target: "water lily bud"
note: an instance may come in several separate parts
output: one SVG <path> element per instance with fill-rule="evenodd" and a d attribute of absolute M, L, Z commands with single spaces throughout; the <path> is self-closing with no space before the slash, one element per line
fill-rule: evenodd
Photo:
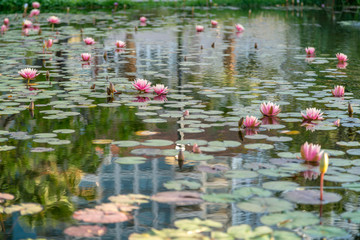
<path fill-rule="evenodd" d="M 28 108 L 30 109 L 28 110 L 34 110 L 35 106 L 34 107 L 34 102 L 32 102 L 30 103 Z"/>
<path fill-rule="evenodd" d="M 199 146 L 195 143 L 193 146 L 193 152 L 196 153 L 201 153 L 201 150 Z"/>
<path fill-rule="evenodd" d="M 324 153 L 322 159 L 320 161 L 320 172 L 324 174 L 325 173 L 327 172 L 329 162 L 329 158 L 327 153 Z"/>
<path fill-rule="evenodd" d="M 354 111 L 353 112 L 353 108 L 350 102 L 349 101 L 348 107 L 348 111 L 350 118 L 352 116 Z"/>
<path fill-rule="evenodd" d="M 46 80 L 49 81 L 50 79 L 50 74 L 48 70 L 46 73 Z"/>
<path fill-rule="evenodd" d="M 243 116 L 239 121 L 238 123 L 238 127 L 241 128 L 243 126 L 244 118 Z"/>
<path fill-rule="evenodd" d="M 109 89 L 111 94 L 115 93 L 116 92 L 114 84 L 111 82 L 109 84 Z"/>

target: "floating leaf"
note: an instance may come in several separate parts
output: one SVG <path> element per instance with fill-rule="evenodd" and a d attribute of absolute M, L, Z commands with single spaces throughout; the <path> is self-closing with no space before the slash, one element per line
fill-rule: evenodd
<path fill-rule="evenodd" d="M 349 236 L 349 235 L 346 231 L 341 228 L 332 226 L 328 226 L 318 225 L 317 226 L 313 226 L 305 229 L 302 231 L 307 235 L 308 235 L 313 238 L 323 238 L 321 237 L 328 238 L 345 238 Z"/>
<path fill-rule="evenodd" d="M 202 232 L 206 232 L 210 231 L 214 228 L 221 228 L 223 225 L 220 223 L 215 221 L 209 220 L 202 220 L 198 218 L 193 218 L 195 219 L 184 219 L 175 221 L 174 225 L 178 228 L 187 231 Z"/>
<path fill-rule="evenodd" d="M 232 226 L 228 228 L 227 233 L 234 238 L 239 239 L 259 239 L 270 240 L 272 235 L 273 231 L 272 229 L 266 226 L 262 226 L 258 227 L 253 230 L 252 229 L 250 225 L 244 224 L 242 225 L 236 226 Z"/>
<path fill-rule="evenodd" d="M 269 181 L 271 182 L 266 182 L 262 184 L 263 188 L 271 190 L 280 191 L 294 190 L 295 189 L 300 185 L 294 182 L 286 181 Z"/>
<path fill-rule="evenodd" d="M 274 231 L 274 235 L 273 233 L 274 239 L 279 240 L 301 240 L 302 238 L 293 232 L 283 231 Z"/>
<path fill-rule="evenodd" d="M 75 212 L 74 211 L 73 218 L 80 221 L 82 221 L 92 223 L 102 223 L 106 224 L 107 223 L 111 223 L 124 222 L 129 220 L 133 217 L 127 213 L 125 213 L 118 211 L 113 211 L 105 212 L 101 210 L 97 209 L 93 209 L 87 208 L 85 209 L 79 210 Z"/>
<path fill-rule="evenodd" d="M 94 225 L 95 226 L 87 225 L 85 226 L 72 226 L 65 229 L 64 232 L 67 235 L 75 237 L 84 238 L 82 237 L 90 238 L 99 237 L 105 234 L 107 229 L 108 228 L 100 226 Z"/>
<path fill-rule="evenodd" d="M 146 140 L 146 141 L 142 143 L 142 145 L 147 146 L 158 146 L 156 147 L 165 146 L 169 146 L 175 144 L 172 141 L 159 139 L 152 139 L 150 140 Z"/>
<path fill-rule="evenodd" d="M 335 193 L 323 192 L 323 201 L 320 200 L 320 191 L 316 190 L 294 190 L 296 191 L 291 191 L 283 193 L 283 197 L 288 200 L 299 204 L 325 204 L 332 203 L 340 201 L 342 197 L 339 195 Z"/>
<path fill-rule="evenodd" d="M 318 224 L 320 221 L 318 217 L 313 214 L 308 212 L 298 211 L 293 211 L 295 212 L 278 213 L 265 216 L 261 217 L 260 221 L 264 224 L 267 225 L 276 225 L 277 227 L 284 228 L 282 227 L 291 229 L 298 228 L 306 226 Z"/>
<path fill-rule="evenodd" d="M 235 198 L 239 198 L 243 199 L 252 197 L 256 196 L 261 197 L 270 197 L 272 194 L 272 192 L 259 187 L 242 187 L 238 189 L 236 189 L 233 191 L 233 195 L 237 197 Z"/>
<path fill-rule="evenodd" d="M 181 206 L 192 205 L 196 205 L 202 203 L 203 201 L 201 198 L 201 194 L 197 193 L 198 192 L 180 191 L 170 191 L 166 192 L 160 192 L 152 196 L 151 199 L 154 201 L 161 202 L 159 203 L 175 204 Z"/>
<path fill-rule="evenodd" d="M 145 162 L 146 160 L 146 158 L 142 157 L 131 156 L 129 157 L 119 157 L 114 159 L 115 162 L 121 164 L 141 164 Z"/>
<path fill-rule="evenodd" d="M 192 189 L 199 189 L 201 186 L 201 184 L 197 182 L 193 182 L 185 180 L 173 180 L 175 181 L 170 181 L 166 183 L 164 183 L 164 187 L 168 189 L 171 189 L 179 191 L 181 190 Z"/>
<path fill-rule="evenodd" d="M 254 178 L 258 176 L 258 174 L 257 173 L 253 171 L 241 170 L 230 170 L 225 173 L 225 177 L 228 178 L 245 179 L 250 178 Z"/>
<path fill-rule="evenodd" d="M 350 220 L 351 224 L 352 223 L 360 224 L 360 212 L 358 211 L 354 212 L 346 212 L 342 214 L 341 215 L 342 218 Z"/>
<path fill-rule="evenodd" d="M 288 211 L 293 209 L 295 207 L 291 203 L 285 200 L 280 199 L 271 197 L 267 198 L 266 198 L 255 197 L 245 202 L 238 203 L 237 205 L 241 210 L 250 212 L 261 213 L 269 212 L 270 213 L 275 212 Z"/>
<path fill-rule="evenodd" d="M 248 149 L 252 149 L 267 150 L 275 148 L 273 147 L 275 146 L 268 144 L 257 143 L 253 144 L 247 144 L 243 146 Z"/>
<path fill-rule="evenodd" d="M 111 143 L 114 144 L 120 147 L 132 147 L 140 145 L 140 142 L 134 141 L 115 141 Z"/>

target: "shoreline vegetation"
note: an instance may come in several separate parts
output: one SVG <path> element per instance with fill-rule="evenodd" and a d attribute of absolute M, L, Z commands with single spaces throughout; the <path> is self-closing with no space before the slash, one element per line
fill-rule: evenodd
<path fill-rule="evenodd" d="M 304 6 L 319 7 L 335 7 L 337 8 L 348 7 L 360 9 L 356 6 L 360 6 L 360 0 L 283 0 L 155 0 L 139 0 L 135 1 L 129 0 L 56 0 L 46 0 L 44 1 L 39 1 L 41 4 L 41 9 L 46 10 L 60 10 L 70 8 L 88 10 L 107 9 L 109 10 L 114 9 L 114 4 L 118 2 L 117 10 L 136 8 L 146 8 L 169 7 L 207 7 L 230 6 L 242 8 L 274 7 L 300 7 Z M 0 0 L 0 13 L 13 12 L 22 12 L 24 4 L 31 4 L 32 1 L 22 0 Z"/>

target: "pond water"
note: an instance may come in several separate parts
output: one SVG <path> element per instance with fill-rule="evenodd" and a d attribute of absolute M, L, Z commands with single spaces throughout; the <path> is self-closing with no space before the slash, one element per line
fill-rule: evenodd
<path fill-rule="evenodd" d="M 359 82 L 360 66 L 359 29 L 350 15 L 335 14 L 335 19 L 324 10 L 257 10 L 252 12 L 223 8 L 209 10 L 185 8 L 119 11 L 113 15 L 107 12 L 90 12 L 85 14 L 43 13 L 31 20 L 41 27 L 32 29 L 26 34 L 22 33 L 22 16 L 14 14 L 0 15 L 10 19 L 10 28 L 0 39 L 0 135 L 0 192 L 14 195 L 15 199 L 3 202 L 1 237 L 11 239 L 37 238 L 70 239 L 89 231 L 70 227 L 96 225 L 102 228 L 91 230 L 106 239 L 127 239 L 133 233 L 144 233 L 156 229 L 171 228 L 170 232 L 179 239 L 185 239 L 184 232 L 195 239 L 204 239 L 210 235 L 215 239 L 245 238 L 240 229 L 232 226 L 247 224 L 254 228 L 265 225 L 271 228 L 253 230 L 253 239 L 262 239 L 273 234 L 277 239 L 330 238 L 352 239 L 359 234 L 360 148 L 359 135 L 360 91 Z M 109 202 L 109 196 L 133 194 L 156 196 L 151 199 L 139 195 L 131 198 L 144 202 L 135 209 L 121 209 L 123 219 L 106 223 L 96 220 L 80 221 L 79 214 L 92 219 L 98 212 L 86 215 L 78 209 L 97 207 Z M 319 166 L 299 160 L 301 146 L 306 142 L 318 144 L 330 155 L 330 164 L 324 180 L 325 200 L 321 205 L 317 199 L 320 183 Z M 167 95 L 157 96 L 152 93 L 138 93 L 131 84 L 137 78 L 144 78 L 155 84 L 163 84 L 170 89 Z M 311 107 L 322 109 L 325 120 L 314 124 L 303 124 L 300 112 Z M 264 100 L 278 103 L 282 110 L 277 118 L 261 118 L 260 105 Z M 262 125 L 255 130 L 239 129 L 237 122 L 248 114 L 262 119 Z M 37 69 L 41 74 L 28 85 L 17 72 L 28 67 Z M 5 210 L 23 203 L 39 203 L 42 211 L 32 205 L 22 212 Z M 343 98 L 332 97 L 331 90 L 337 85 L 345 86 L 346 92 Z M 345 53 L 349 59 L 347 67 L 338 63 L 335 53 Z M 307 59 L 304 48 L 310 46 L 316 47 L 316 57 Z M 182 222 L 178 220 L 196 218 L 211 220 L 221 223 Z M 46 21 L 53 14 L 62 20 L 52 28 Z M 118 92 L 112 96 L 106 94 L 110 81 Z M 53 47 L 43 49 L 43 40 L 54 39 Z M 81 53 L 91 53 L 90 63 L 81 61 Z M 115 43 L 118 39 L 126 43 L 126 49 L 116 49 Z M 95 45 L 86 45 L 83 41 L 87 36 L 96 40 Z M 185 198 L 179 195 L 180 190 L 190 191 L 194 194 Z M 202 153 L 191 153 L 194 143 L 199 145 Z M 246 28 L 240 34 L 234 27 L 238 22 Z M 349 101 L 355 112 L 351 118 L 348 114 Z M 195 25 L 204 25 L 204 32 L 196 32 Z M 195 232 L 204 227 L 210 227 L 200 236 Z M 210 26 L 211 19 L 219 21 L 217 27 Z M 148 20 L 143 24 L 138 20 L 143 14 Z M 133 235 L 133 239 L 144 239 L 149 236 Z M 163 197 L 158 192 L 175 191 Z M 32 101 L 35 106 L 32 111 L 27 108 Z M 50 74 L 50 82 L 45 78 L 48 70 Z M 333 125 L 340 118 L 340 126 Z"/>

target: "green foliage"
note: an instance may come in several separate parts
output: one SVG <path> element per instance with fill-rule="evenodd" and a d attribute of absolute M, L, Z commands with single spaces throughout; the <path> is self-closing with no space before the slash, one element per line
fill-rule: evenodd
<path fill-rule="evenodd" d="M 41 6 L 41 10 L 65 10 L 67 7 L 79 9 L 93 9 L 106 8 L 110 10 L 114 8 L 114 3 L 118 1 L 118 9 L 129 8 L 143 8 L 167 6 L 173 7 L 192 6 L 205 7 L 210 5 L 210 0 L 200 0 L 166 1 L 152 1 L 136 2 L 129 0 L 59 0 L 39 0 Z M 235 6 L 243 8 L 254 8 L 264 6 L 285 5 L 286 1 L 284 0 L 212 0 L 212 6 Z M 25 3 L 29 3 L 29 9 L 31 9 L 31 1 L 25 0 L 0 0 L 1 9 L 13 12 L 21 12 Z M 315 5 L 320 6 L 323 2 L 320 0 L 301 0 L 306 5 Z M 352 4 L 360 4 L 360 0 L 357 0 L 357 2 Z M 291 0 L 288 0 L 289 4 L 291 4 Z"/>

